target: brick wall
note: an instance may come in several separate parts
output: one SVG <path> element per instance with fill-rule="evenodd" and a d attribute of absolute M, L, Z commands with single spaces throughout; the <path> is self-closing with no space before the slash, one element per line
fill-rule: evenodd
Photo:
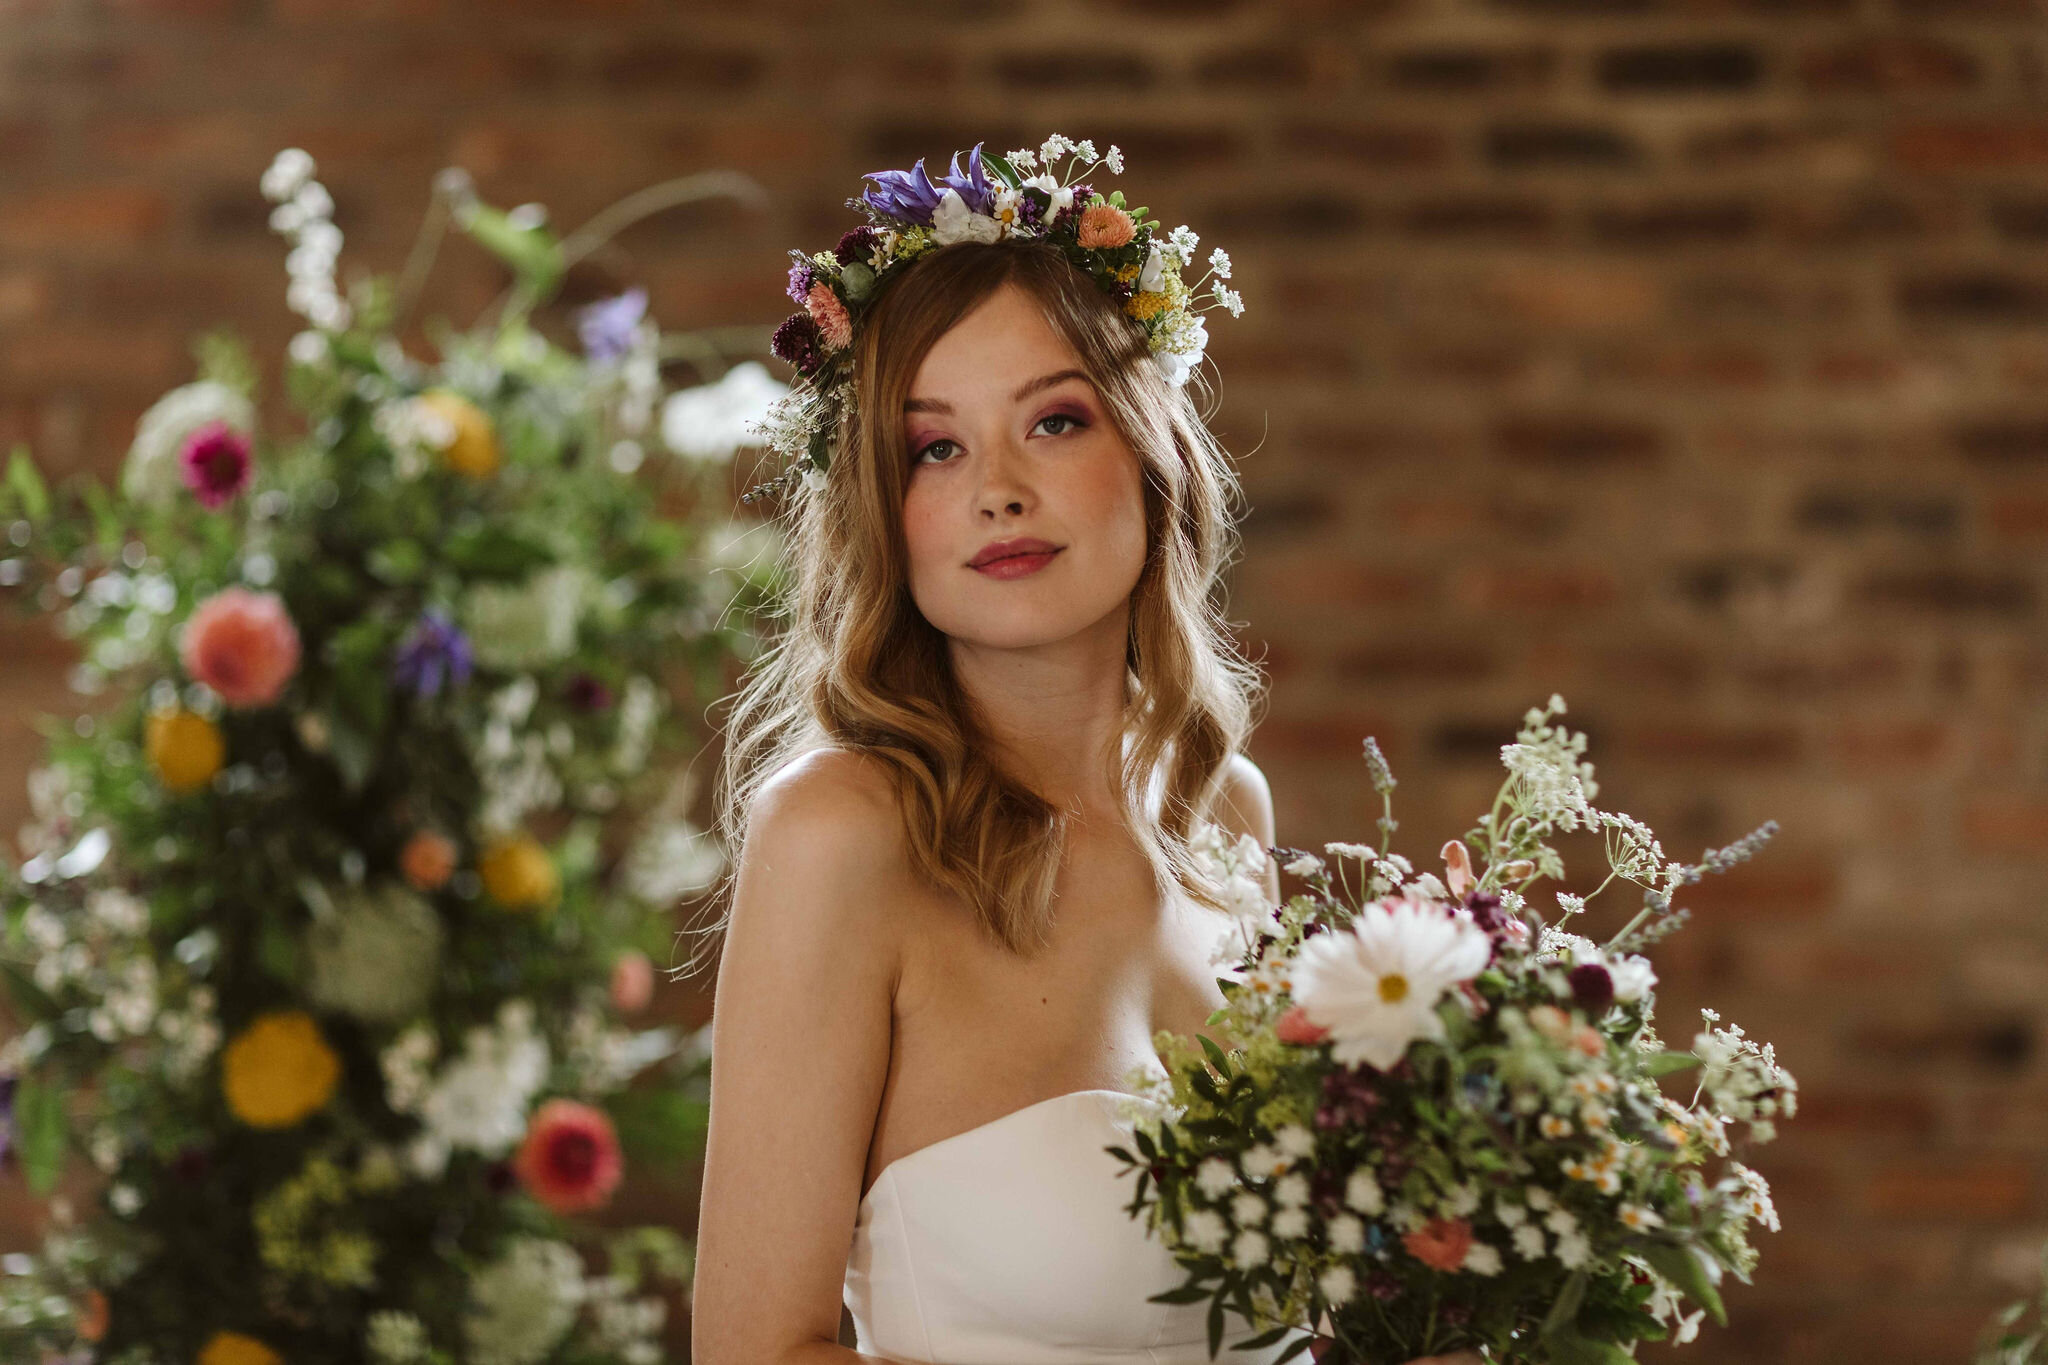
<path fill-rule="evenodd" d="M 1359 835 L 1375 813 L 1355 753 L 1373 732 L 1396 765 L 1405 848 L 1420 856 L 1466 825 L 1495 785 L 1494 755 L 1522 708 L 1560 690 L 1592 738 L 1607 800 L 1646 818 L 1687 858 L 1776 816 L 1785 832 L 1762 860 L 1690 897 L 1699 919 L 1664 955 L 1669 1033 L 1706 1001 L 1778 1043 L 1805 1085 L 1805 1112 L 1768 1158 L 1788 1227 L 1765 1242 L 1767 1282 L 1733 1294 L 1737 1325 L 1692 1351 L 1697 1361 L 1952 1361 L 2048 1229 L 2048 1076 L 2039 1047 L 2048 990 L 2048 398 L 2048 32 L 2039 0 L 1147 0 L 1092 6 L 1004 0 L 846 6 L 774 0 L 701 12 L 646 0 L 0 0 L 0 443 L 28 438 L 50 465 L 114 470 L 140 408 L 185 374 L 187 333 L 230 320 L 273 353 L 292 327 L 254 179 L 277 147 L 308 147 L 336 195 L 350 263 L 395 269 L 436 168 L 460 162 L 496 203 L 545 200 L 567 224 L 647 181 L 706 167 L 747 166 L 777 197 L 774 217 L 705 208 L 642 227 L 576 284 L 586 295 L 640 277 L 670 325 L 779 319 L 785 248 L 831 241 L 861 172 L 986 140 L 1000 150 L 1058 130 L 1126 148 L 1135 198 L 1233 251 L 1248 312 L 1212 328 L 1224 386 L 1217 428 L 1241 452 L 1253 510 L 1233 601 L 1275 684 L 1254 752 L 1274 781 L 1284 842 Z M 63 706 L 60 647 L 12 627 L 0 676 L 0 829 L 19 821 L 34 713 Z M 428 303 L 463 317 L 495 287 L 488 267 L 452 252 Z"/>

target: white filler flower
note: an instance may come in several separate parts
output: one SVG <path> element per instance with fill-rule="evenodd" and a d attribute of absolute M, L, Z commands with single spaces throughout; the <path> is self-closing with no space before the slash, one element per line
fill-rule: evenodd
<path fill-rule="evenodd" d="M 1334 1060 L 1348 1066 L 1362 1062 L 1383 1070 L 1394 1065 L 1417 1038 L 1440 1040 L 1446 1035 L 1435 1007 L 1449 988 L 1478 974 L 1489 962 L 1490 945 L 1485 932 L 1469 921 L 1453 918 L 1443 907 L 1407 898 L 1395 898 L 1365 905 L 1349 930 L 1315 935 L 1299 949 L 1293 973 L 1293 995 L 1312 1022 L 1331 1031 Z"/>

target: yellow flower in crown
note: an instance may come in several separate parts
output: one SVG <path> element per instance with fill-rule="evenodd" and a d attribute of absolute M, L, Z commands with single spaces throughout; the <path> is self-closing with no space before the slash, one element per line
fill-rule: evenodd
<path fill-rule="evenodd" d="M 217 1331 L 209 1338 L 196 1357 L 195 1365 L 283 1365 L 282 1357 L 261 1341 L 240 1333 L 229 1331 Z"/>
<path fill-rule="evenodd" d="M 340 1077 L 340 1060 L 309 1015 L 300 1011 L 280 1011 L 260 1015 L 229 1043 L 223 1054 L 222 1087 L 228 1107 L 239 1120 L 255 1128 L 282 1128 L 294 1126 L 324 1106 L 333 1094 Z"/>
<path fill-rule="evenodd" d="M 438 389 L 421 394 L 415 401 L 423 411 L 446 425 L 452 434 L 441 448 L 442 457 L 451 468 L 472 479 L 487 478 L 496 472 L 501 461 L 500 446 L 491 419 L 470 400 L 450 390 Z"/>
<path fill-rule="evenodd" d="M 225 753 L 224 740 L 217 726 L 197 713 L 181 709 L 151 713 L 145 721 L 144 753 L 166 789 L 180 794 L 203 788 L 223 765 Z"/>
<path fill-rule="evenodd" d="M 478 872 L 488 895 L 502 906 L 513 910 L 551 909 L 559 899 L 559 877 L 552 858 L 538 842 L 527 836 L 520 835 L 499 840 L 487 848 L 478 860 Z"/>

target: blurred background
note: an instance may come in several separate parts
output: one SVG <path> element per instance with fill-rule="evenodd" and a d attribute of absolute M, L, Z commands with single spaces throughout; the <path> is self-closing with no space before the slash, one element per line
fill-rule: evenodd
<path fill-rule="evenodd" d="M 1241 458 L 1249 509 L 1231 611 L 1271 675 L 1270 709 L 1251 747 L 1274 786 L 1282 844 L 1362 837 L 1379 811 L 1358 753 L 1375 734 L 1398 775 L 1396 844 L 1422 866 L 1486 804 L 1521 710 L 1562 692 L 1600 770 L 1602 803 L 1648 820 L 1672 857 L 1693 858 L 1775 817 L 1783 831 L 1758 859 L 1681 897 L 1697 918 L 1662 950 L 1664 1032 L 1678 1040 L 1702 1003 L 1775 1043 L 1802 1085 L 1801 1114 L 1763 1154 L 1786 1227 L 1762 1238 L 1762 1277 L 1690 1354 L 1712 1362 L 1963 1360 L 1984 1317 L 2032 1275 L 2048 1225 L 2048 606 L 2048 14 L 2036 0 L 1159 0 L 687 6 L 635 0 L 0 0 L 0 448 L 27 441 L 47 471 L 116 471 L 144 407 L 191 374 L 190 335 L 232 324 L 272 366 L 297 328 L 256 180 L 282 146 L 314 154 L 348 240 L 341 268 L 398 269 L 441 167 L 463 166 L 492 203 L 542 202 L 567 226 L 645 184 L 702 169 L 738 168 L 762 182 L 773 209 L 705 204 L 634 226 L 571 281 L 581 299 L 642 283 L 667 328 L 775 323 L 790 248 L 823 249 L 848 225 L 860 174 L 971 146 L 1036 146 L 1050 130 L 1124 148 L 1131 198 L 1232 252 L 1246 313 L 1212 325 L 1220 436 Z M 0 829 L 25 820 L 36 715 L 70 713 L 68 644 L 10 620 L 0 644 Z M 470 319 L 504 281 L 488 257 L 449 248 L 423 309 Z M 628 1188 L 631 1218 L 693 1222 L 695 1171 Z M 0 1250 L 30 1244 L 43 1214 L 15 1180 L 0 1181 Z M 685 1025 L 709 1017 L 708 982 L 663 987 L 662 1010 Z"/>

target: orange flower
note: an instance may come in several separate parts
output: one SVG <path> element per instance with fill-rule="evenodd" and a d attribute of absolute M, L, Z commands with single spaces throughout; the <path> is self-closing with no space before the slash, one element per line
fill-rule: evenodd
<path fill-rule="evenodd" d="M 459 853 L 453 841 L 437 831 L 421 830 L 410 837 L 400 854 L 399 861 L 402 874 L 410 886 L 421 892 L 432 892 L 445 884 L 454 870 Z"/>
<path fill-rule="evenodd" d="M 1427 1266 L 1446 1273 L 1456 1271 L 1461 1267 L 1472 1244 L 1472 1229 L 1465 1219 L 1434 1219 L 1421 1228 L 1404 1235 L 1403 1244 L 1410 1254 Z"/>
<path fill-rule="evenodd" d="M 1113 205 L 1101 204 L 1083 210 L 1078 228 L 1078 245 L 1084 248 L 1114 248 L 1129 244 L 1135 233 L 1135 225 L 1127 212 Z"/>
<path fill-rule="evenodd" d="M 452 433 L 449 443 L 441 451 L 442 458 L 449 467 L 472 479 L 486 479 L 496 472 L 501 462 L 501 453 L 495 430 L 488 416 L 466 397 L 448 390 L 432 390 L 418 396 L 414 401 L 427 411 L 444 421 Z"/>
<path fill-rule="evenodd" d="M 95 1343 L 103 1338 L 110 1324 L 110 1311 L 108 1301 L 103 1293 L 95 1289 L 87 1291 L 76 1311 L 74 1325 L 79 1337 L 86 1341 Z"/>

